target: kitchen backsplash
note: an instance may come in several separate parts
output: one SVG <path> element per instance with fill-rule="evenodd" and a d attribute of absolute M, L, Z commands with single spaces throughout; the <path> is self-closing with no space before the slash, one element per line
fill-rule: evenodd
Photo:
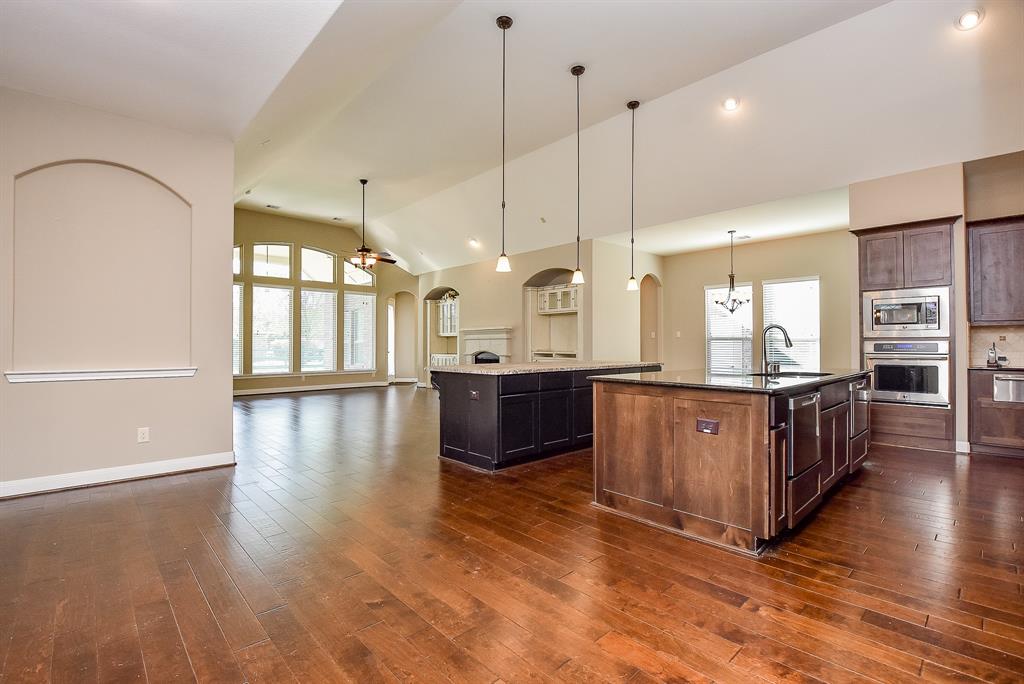
<path fill-rule="evenodd" d="M 999 327 L 980 326 L 970 328 L 970 366 L 974 367 L 986 365 L 988 350 L 994 341 L 1000 354 L 1007 357 L 1009 366 L 1016 367 L 1024 367 L 1024 326 L 1013 326 Z M 999 339 L 1005 335 L 1005 342 Z"/>

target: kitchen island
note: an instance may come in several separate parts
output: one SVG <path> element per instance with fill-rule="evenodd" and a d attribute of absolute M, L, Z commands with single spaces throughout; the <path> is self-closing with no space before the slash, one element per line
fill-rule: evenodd
<path fill-rule="evenodd" d="M 492 471 L 566 452 L 591 447 L 593 434 L 593 394 L 589 376 L 660 370 L 660 364 L 644 363 L 560 361 L 556 362 L 509 364 L 469 364 L 431 368 L 431 384 L 440 394 L 440 456 L 482 469 Z"/>
<path fill-rule="evenodd" d="M 805 375 L 714 375 L 701 369 L 592 376 L 594 395 L 594 504 L 604 508 L 687 536 L 750 554 L 759 554 L 771 539 L 798 523 L 821 503 L 824 494 L 861 466 L 866 457 L 869 440 L 868 371 L 845 369 Z"/>

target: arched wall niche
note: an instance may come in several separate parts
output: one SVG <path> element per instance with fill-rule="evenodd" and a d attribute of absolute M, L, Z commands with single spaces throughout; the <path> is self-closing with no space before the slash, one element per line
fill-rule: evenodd
<path fill-rule="evenodd" d="M 107 160 L 69 159 L 37 166 L 18 174 L 14 179 L 12 371 L 73 371 L 181 368 L 190 365 L 191 255 L 192 204 L 170 186 L 142 170 Z"/>
<path fill-rule="evenodd" d="M 571 280 L 572 271 L 564 268 L 549 268 L 536 273 L 523 283 L 523 287 L 542 287 L 556 285 L 569 284 Z"/>
<path fill-rule="evenodd" d="M 649 272 L 640 279 L 640 355 L 641 361 L 664 361 L 662 357 L 662 284 L 658 277 Z"/>
<path fill-rule="evenodd" d="M 439 286 L 430 290 L 424 297 L 424 301 L 433 301 L 440 300 L 443 296 L 449 292 L 453 292 L 455 296 L 459 296 L 459 292 L 453 288 L 448 286 Z"/>

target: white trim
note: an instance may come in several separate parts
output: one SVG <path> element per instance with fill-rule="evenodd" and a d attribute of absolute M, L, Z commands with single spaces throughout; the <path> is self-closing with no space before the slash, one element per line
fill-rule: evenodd
<path fill-rule="evenodd" d="M 394 377 L 389 380 L 389 384 L 404 383 L 409 383 L 418 382 L 418 378 L 414 377 Z"/>
<path fill-rule="evenodd" d="M 167 378 L 193 377 L 197 371 L 197 367 L 184 367 L 180 368 L 96 370 L 62 371 L 5 371 L 5 377 L 11 383 L 58 382 L 112 380 Z"/>
<path fill-rule="evenodd" d="M 16 496 L 122 481 L 234 464 L 236 459 L 231 451 L 196 456 L 141 463 L 9 481 L 0 481 L 0 499 Z"/>
<path fill-rule="evenodd" d="M 962 453 L 971 453 L 971 447 L 970 442 L 966 441 L 956 441 L 955 447 L 957 452 Z"/>
<path fill-rule="evenodd" d="M 295 386 L 268 388 L 244 389 L 233 390 L 234 396 L 241 396 L 284 393 L 341 389 L 369 387 L 385 387 L 389 384 L 385 381 L 372 381 L 368 382 L 345 383 L 322 385 Z"/>
<path fill-rule="evenodd" d="M 417 384 L 417 388 L 427 388 L 428 384 L 424 382 L 418 380 Z"/>
<path fill-rule="evenodd" d="M 808 276 L 799 276 L 775 279 L 766 279 L 761 281 L 762 285 L 767 284 L 774 284 L 795 282 L 808 281 L 814 280 L 820 282 L 820 275 L 810 275 Z"/>

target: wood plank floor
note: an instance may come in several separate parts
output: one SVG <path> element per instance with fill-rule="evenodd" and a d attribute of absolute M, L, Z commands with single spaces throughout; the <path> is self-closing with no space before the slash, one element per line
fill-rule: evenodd
<path fill-rule="evenodd" d="M 698 681 L 748 682 L 961 681 L 1020 682 L 1024 679 L 1024 613 L 1020 569 L 1024 562 L 1024 462 L 878 448 L 867 465 L 796 534 L 763 558 L 751 560 L 592 509 L 590 453 L 582 451 L 491 477 L 437 461 L 437 398 L 431 391 L 395 388 L 243 399 L 235 402 L 237 467 L 98 487 L 0 502 L 0 674 L 1 681 L 395 682 Z"/>

